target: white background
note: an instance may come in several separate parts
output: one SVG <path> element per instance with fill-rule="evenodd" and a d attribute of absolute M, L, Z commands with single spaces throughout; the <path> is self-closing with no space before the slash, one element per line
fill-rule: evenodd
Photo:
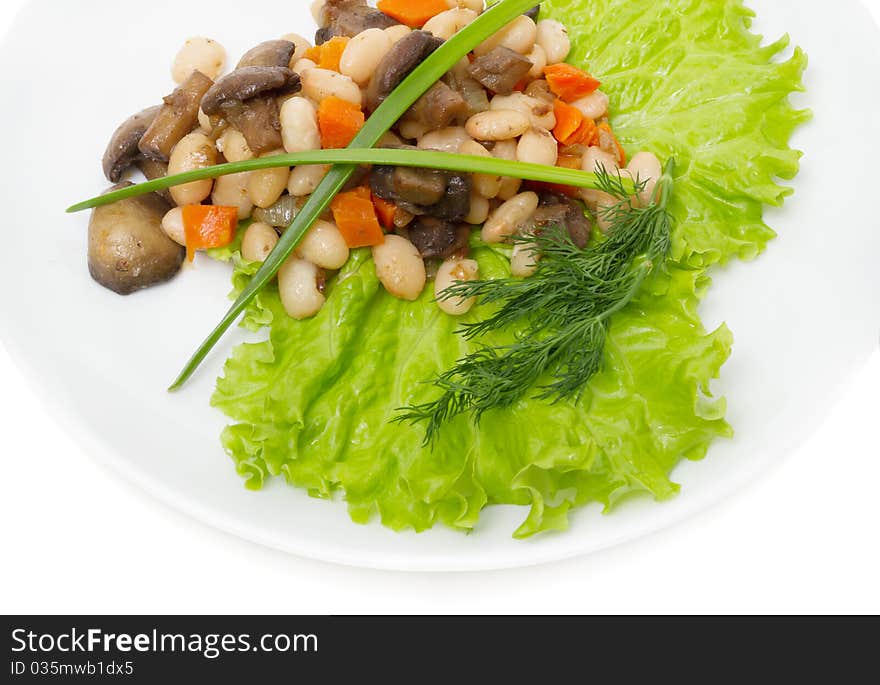
<path fill-rule="evenodd" d="M 704 514 L 657 535 L 597 555 L 543 567 L 508 572 L 452 575 L 416 575 L 348 569 L 294 558 L 241 541 L 194 522 L 157 503 L 97 465 L 53 422 L 0 346 L 0 456 L 3 460 L 0 508 L 4 564 L 0 568 L 0 613 L 195 613 L 608 612 L 880 612 L 880 492 L 880 452 L 876 428 L 880 413 L 880 352 L 873 359 L 809 443 L 747 489 Z M 8 0 L 0 6 L 0 32 L 5 32 L 21 0 Z M 879 20 L 880 0 L 865 0 Z"/>

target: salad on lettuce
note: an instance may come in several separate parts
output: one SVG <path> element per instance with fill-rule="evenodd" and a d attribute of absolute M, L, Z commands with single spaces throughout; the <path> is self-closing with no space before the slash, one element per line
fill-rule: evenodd
<path fill-rule="evenodd" d="M 787 37 L 766 46 L 750 29 L 752 14 L 740 0 L 551 0 L 534 7 L 525 0 L 504 0 L 487 8 L 481 0 L 319 0 L 311 7 L 318 27 L 314 42 L 294 33 L 257 45 L 225 76 L 226 51 L 216 40 L 189 39 L 172 64 L 177 91 L 120 125 L 104 156 L 104 175 L 117 185 L 106 194 L 71 209 L 94 208 L 89 232 L 89 267 L 95 281 L 124 295 L 170 280 L 199 251 L 232 264 L 235 304 L 174 385 L 184 382 L 231 323 L 265 333 L 264 341 L 239 345 L 225 365 L 211 403 L 231 418 L 221 442 L 250 489 L 277 477 L 315 497 L 340 500 L 358 524 L 376 518 L 394 530 L 424 531 L 440 524 L 465 532 L 477 529 L 483 508 L 504 503 L 525 508 L 517 538 L 566 529 L 572 509 L 597 501 L 608 511 L 627 496 L 641 492 L 663 501 L 680 490 L 671 474 L 682 460 L 702 460 L 715 439 L 732 437 L 723 399 L 712 395 L 711 384 L 732 352 L 733 336 L 726 326 L 707 332 L 697 313 L 716 264 L 758 257 L 775 235 L 762 219 L 764 205 L 780 206 L 792 190 L 778 183 L 797 174 L 800 153 L 788 147 L 792 132 L 810 116 L 791 105 L 789 95 L 800 90 L 807 57 L 798 48 L 786 59 Z M 122 180 L 134 166 L 149 180 L 137 186 Z"/>

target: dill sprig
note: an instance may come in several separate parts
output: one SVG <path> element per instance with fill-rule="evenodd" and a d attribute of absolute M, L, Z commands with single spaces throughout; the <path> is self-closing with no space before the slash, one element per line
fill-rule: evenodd
<path fill-rule="evenodd" d="M 488 410 L 510 407 L 535 388 L 535 399 L 552 402 L 579 398 L 591 377 L 601 370 L 611 317 L 631 302 L 652 270 L 663 267 L 670 248 L 671 219 L 666 209 L 671 191 L 674 162 L 669 160 L 649 206 L 638 206 L 623 179 L 602 169 L 597 173 L 598 188 L 618 201 L 603 211 L 610 226 L 608 237 L 581 250 L 571 240 L 563 225 L 515 239 L 529 245 L 539 259 L 536 273 L 530 279 L 501 279 L 458 282 L 440 294 L 440 299 L 474 298 L 494 312 L 482 321 L 463 325 L 460 332 L 470 342 L 496 331 L 513 331 L 514 342 L 499 346 L 483 344 L 433 381 L 443 394 L 430 403 L 402 408 L 396 422 L 426 423 L 425 444 L 433 443 L 445 423 L 461 414 L 471 414 L 477 423 Z M 636 179 L 636 194 L 644 188 L 644 183 Z"/>

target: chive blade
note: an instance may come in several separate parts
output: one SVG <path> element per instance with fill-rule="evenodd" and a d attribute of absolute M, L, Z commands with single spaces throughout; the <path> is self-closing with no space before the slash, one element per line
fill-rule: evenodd
<path fill-rule="evenodd" d="M 485 40 L 532 7 L 534 0 L 503 0 L 489 9 L 447 41 L 426 59 L 398 86 L 371 116 L 349 147 L 373 147 L 379 140 L 415 102 L 422 95 L 461 59 Z M 328 173 L 264 263 L 218 325 L 200 346 L 169 389 L 173 391 L 181 388 L 197 369 L 220 339 L 253 299 L 271 280 L 308 231 L 355 171 L 356 167 L 351 165 L 335 165 Z"/>
<path fill-rule="evenodd" d="M 214 166 L 164 177 L 103 194 L 69 207 L 68 213 L 74 213 L 192 182 L 257 170 L 305 165 L 342 164 L 357 165 L 361 164 L 431 168 L 456 172 L 475 173 L 519 178 L 525 180 L 580 187 L 595 187 L 597 174 L 578 170 L 486 157 L 425 150 L 360 148 L 356 149 L 324 150 L 279 155 Z M 628 178 L 623 178 L 624 184 L 633 185 Z"/>

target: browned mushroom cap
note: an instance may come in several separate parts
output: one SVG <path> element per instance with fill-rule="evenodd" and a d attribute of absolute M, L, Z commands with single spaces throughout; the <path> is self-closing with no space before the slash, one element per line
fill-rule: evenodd
<path fill-rule="evenodd" d="M 201 108 L 208 116 L 218 114 L 224 106 L 242 102 L 267 94 L 279 95 L 299 92 L 301 87 L 300 76 L 286 67 L 268 67 L 255 66 L 238 69 L 218 80 L 205 94 L 201 101 Z"/>
<path fill-rule="evenodd" d="M 409 227 L 408 235 L 409 239 L 416 247 L 422 257 L 426 259 L 439 258 L 447 258 L 455 254 L 462 256 L 466 255 L 469 243 L 470 229 L 466 226 L 460 226 L 451 222 L 427 216 L 417 217 Z"/>
<path fill-rule="evenodd" d="M 139 143 L 139 149 L 146 158 L 167 162 L 174 146 L 195 127 L 198 122 L 199 105 L 206 92 L 211 88 L 213 81 L 199 71 L 194 71 L 186 81 L 170 95 L 164 98 L 164 104 Z"/>
<path fill-rule="evenodd" d="M 154 193 L 121 201 L 93 210 L 89 228 L 88 264 L 91 275 L 101 285 L 123 296 L 169 280 L 178 273 L 185 257 L 185 249 L 170 239 L 161 228 L 161 220 L 170 208 L 169 204 Z M 132 184 L 124 183 L 109 189 L 115 190 Z"/>
<path fill-rule="evenodd" d="M 138 147 L 141 139 L 160 111 L 161 106 L 155 106 L 144 110 L 130 117 L 118 127 L 112 136 L 102 160 L 103 171 L 109 181 L 116 184 L 121 178 L 123 173 L 142 156 Z"/>
<path fill-rule="evenodd" d="M 470 175 L 431 169 L 400 167 L 374 166 L 370 174 L 370 183 L 373 194 L 380 198 L 393 202 L 400 208 L 416 216 L 426 215 L 452 222 L 461 222 L 470 210 L 472 183 Z"/>
<path fill-rule="evenodd" d="M 422 61 L 442 45 L 443 41 L 428 32 L 419 30 L 412 32 L 396 43 L 379 64 L 367 90 L 366 100 L 369 110 L 375 110 L 385 99 L 415 68 Z"/>
<path fill-rule="evenodd" d="M 463 123 L 469 116 L 469 106 L 462 95 L 442 81 L 438 81 L 409 109 L 409 115 L 425 125 L 430 131 L 446 127 L 457 121 Z"/>
<path fill-rule="evenodd" d="M 488 53 L 476 59 L 470 66 L 470 73 L 478 82 L 489 90 L 502 95 L 509 95 L 518 83 L 523 79 L 533 66 L 532 62 L 518 53 L 503 46 L 499 46 Z"/>
<path fill-rule="evenodd" d="M 327 0 L 323 8 L 320 22 L 321 27 L 316 34 L 316 44 L 320 45 L 335 36 L 341 36 L 354 37 L 367 29 L 376 28 L 384 29 L 399 24 L 396 20 L 376 9 L 368 6 L 365 0 Z"/>
<path fill-rule="evenodd" d="M 272 40 L 260 44 L 245 53 L 238 64 L 237 69 L 248 67 L 288 67 L 297 45 L 287 40 Z"/>

